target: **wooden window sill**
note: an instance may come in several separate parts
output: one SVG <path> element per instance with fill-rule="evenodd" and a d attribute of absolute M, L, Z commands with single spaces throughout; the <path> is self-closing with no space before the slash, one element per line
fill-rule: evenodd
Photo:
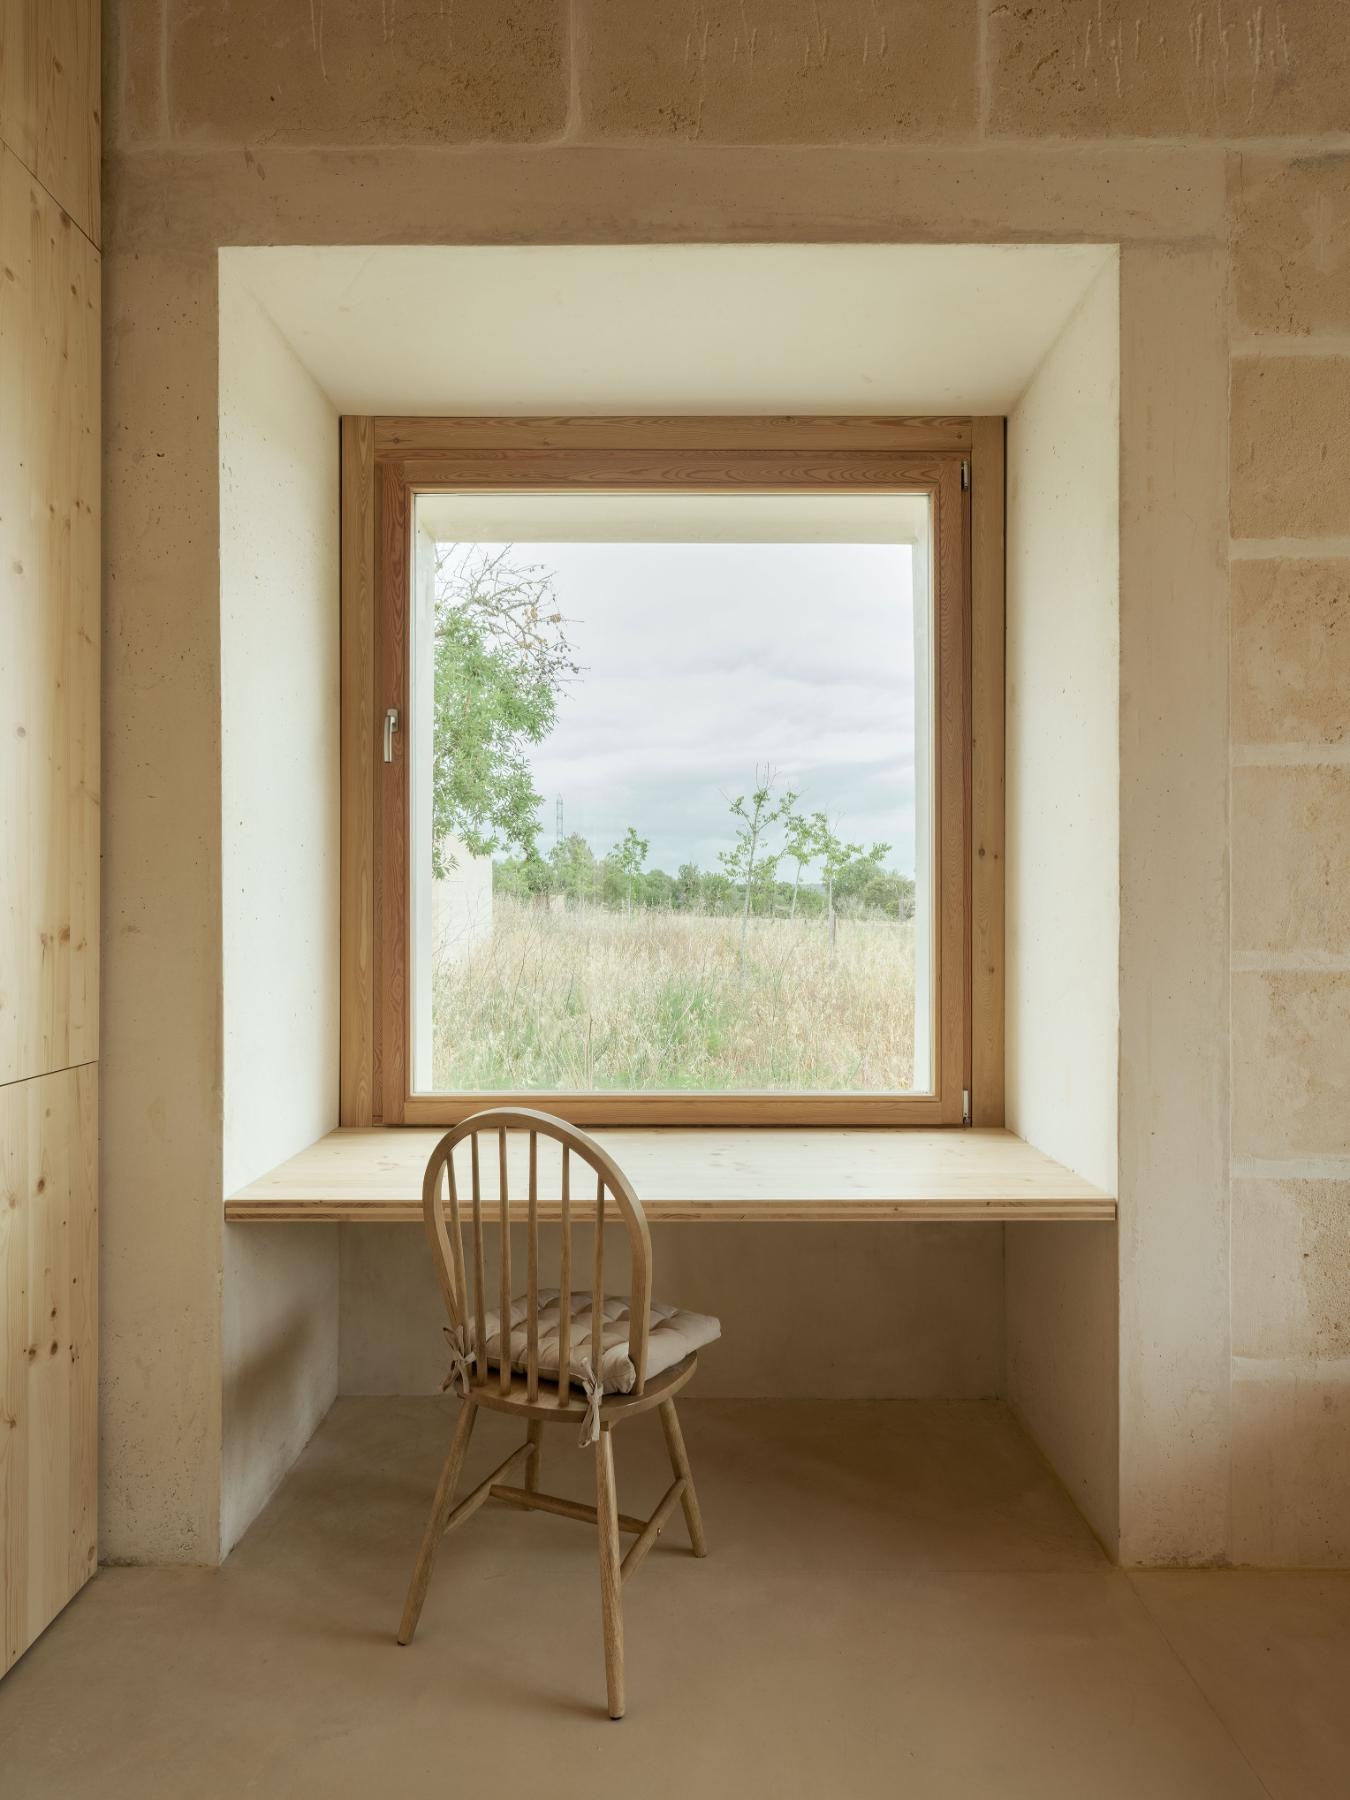
<path fill-rule="evenodd" d="M 615 1157 L 633 1182 L 649 1221 L 1027 1221 L 1115 1219 L 1115 1199 L 1003 1129 L 661 1128 L 600 1129 L 592 1134 Z M 405 1222 L 420 1220 L 422 1170 L 442 1130 L 414 1128 L 338 1129 L 226 1200 L 226 1219 L 237 1222 Z M 541 1171 L 540 1217 L 559 1215 L 551 1165 Z M 512 1198 L 511 1217 L 524 1217 L 524 1202 Z M 587 1217 L 587 1204 L 577 1197 L 573 1215 Z"/>

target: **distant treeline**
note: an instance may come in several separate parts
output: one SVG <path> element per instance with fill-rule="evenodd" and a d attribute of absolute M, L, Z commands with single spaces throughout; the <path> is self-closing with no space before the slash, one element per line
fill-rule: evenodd
<path fill-rule="evenodd" d="M 634 839 L 645 853 L 645 843 L 632 832 L 607 855 L 598 856 L 579 833 L 566 836 L 546 853 L 493 860 L 493 891 L 519 898 L 559 896 L 566 902 L 618 910 L 651 909 L 733 917 L 746 911 L 746 885 L 720 870 L 703 869 L 691 862 L 681 864 L 674 875 L 661 868 L 641 868 L 645 856 L 634 855 Z M 914 912 L 914 880 L 881 866 L 878 856 L 864 852 L 849 858 L 833 871 L 833 908 L 844 917 L 910 919 Z M 778 872 L 783 856 L 765 855 L 754 869 L 748 911 L 755 917 L 825 917 L 829 907 L 826 882 L 783 879 Z"/>

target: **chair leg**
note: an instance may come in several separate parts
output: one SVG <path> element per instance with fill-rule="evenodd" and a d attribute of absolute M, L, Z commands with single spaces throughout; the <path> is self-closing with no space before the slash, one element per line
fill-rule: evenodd
<path fill-rule="evenodd" d="M 694 1554 L 699 1558 L 708 1555 L 702 1519 L 674 1399 L 670 1397 L 661 1403 L 660 1414 L 672 1471 L 677 1478 L 683 1478 L 685 1485 L 682 1496 L 683 1511 Z"/>
<path fill-rule="evenodd" d="M 622 1718 L 625 1709 L 624 1690 L 624 1658 L 618 1513 L 611 1430 L 603 1425 L 596 1446 L 597 1517 L 607 1692 L 609 1714 L 612 1719 Z"/>
<path fill-rule="evenodd" d="M 527 1491 L 536 1492 L 539 1487 L 541 1459 L 540 1451 L 543 1429 L 542 1421 L 536 1419 L 529 1422 L 527 1432 L 527 1439 L 531 1446 L 531 1452 L 525 1464 L 524 1485 Z"/>
<path fill-rule="evenodd" d="M 453 1505 L 456 1488 L 478 1409 L 473 1399 L 466 1399 L 462 1404 L 456 1430 L 438 1481 L 431 1512 L 413 1573 L 397 1638 L 399 1645 L 409 1645 L 416 1630 L 428 1587 L 435 1556 Z"/>

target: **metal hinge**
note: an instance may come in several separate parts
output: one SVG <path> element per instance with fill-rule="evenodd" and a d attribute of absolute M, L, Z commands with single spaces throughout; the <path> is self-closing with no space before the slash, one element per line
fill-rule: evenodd
<path fill-rule="evenodd" d="M 963 458 L 961 465 L 961 487 L 962 491 L 969 491 L 971 484 L 970 461 Z"/>
<path fill-rule="evenodd" d="M 962 1094 L 962 1125 L 969 1126 L 972 1122 L 972 1105 L 970 1089 L 965 1088 Z"/>
<path fill-rule="evenodd" d="M 399 730 L 399 713 L 397 708 L 389 708 L 386 712 L 384 722 L 383 753 L 383 759 L 386 763 L 390 763 L 394 760 L 393 749 L 393 742 L 394 734 Z"/>

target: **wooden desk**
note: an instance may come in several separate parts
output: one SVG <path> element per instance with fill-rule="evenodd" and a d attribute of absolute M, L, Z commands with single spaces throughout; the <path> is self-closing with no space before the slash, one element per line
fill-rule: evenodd
<path fill-rule="evenodd" d="M 1074 1221 L 1115 1219 L 1116 1200 L 1005 1130 L 678 1128 L 618 1128 L 593 1133 L 630 1176 L 650 1221 Z M 338 1129 L 226 1200 L 226 1219 L 237 1222 L 406 1222 L 420 1219 L 421 1176 L 438 1129 Z M 525 1151 L 524 1136 L 513 1142 L 510 1217 L 524 1219 Z M 541 1155 L 540 1217 L 558 1217 L 557 1163 Z M 573 1201 L 573 1215 L 585 1219 L 594 1206 L 579 1194 Z"/>

